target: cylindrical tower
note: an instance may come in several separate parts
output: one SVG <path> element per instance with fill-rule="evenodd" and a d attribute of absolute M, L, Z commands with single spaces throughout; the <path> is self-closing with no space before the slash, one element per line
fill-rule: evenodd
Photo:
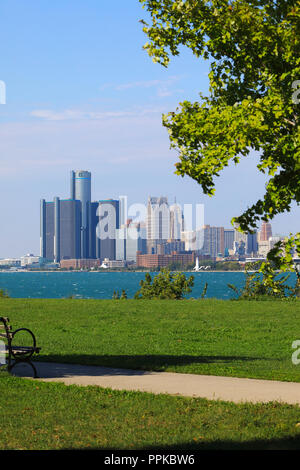
<path fill-rule="evenodd" d="M 73 201 L 75 198 L 75 172 L 73 171 L 71 171 L 70 180 L 70 197 Z"/>
<path fill-rule="evenodd" d="M 91 174 L 89 171 L 79 170 L 71 173 L 71 198 L 81 201 L 82 211 L 81 241 L 81 258 L 89 258 L 89 218 L 89 208 L 91 201 Z"/>

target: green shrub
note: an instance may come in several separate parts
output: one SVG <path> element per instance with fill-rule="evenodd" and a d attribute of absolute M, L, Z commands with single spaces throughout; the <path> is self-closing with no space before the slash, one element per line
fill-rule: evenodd
<path fill-rule="evenodd" d="M 10 297 L 7 290 L 3 289 L 0 289 L 0 298 L 10 298 Z"/>
<path fill-rule="evenodd" d="M 182 273 L 171 273 L 168 269 L 164 269 L 152 279 L 150 274 L 146 272 L 145 280 L 140 281 L 140 289 L 136 293 L 134 297 L 136 299 L 174 299 L 179 300 L 183 298 L 186 293 L 190 293 L 194 284 L 194 276 L 187 277 Z"/>
<path fill-rule="evenodd" d="M 243 300 L 279 300 L 294 299 L 300 297 L 300 275 L 297 269 L 295 270 L 297 277 L 296 283 L 294 287 L 290 287 L 286 283 L 290 276 L 290 273 L 278 279 L 278 272 L 275 270 L 270 262 L 264 262 L 258 271 L 249 273 L 248 271 L 251 267 L 246 268 L 246 282 L 244 288 L 240 290 L 232 284 L 227 284 L 229 288 L 233 290 L 238 295 L 238 299 Z"/>

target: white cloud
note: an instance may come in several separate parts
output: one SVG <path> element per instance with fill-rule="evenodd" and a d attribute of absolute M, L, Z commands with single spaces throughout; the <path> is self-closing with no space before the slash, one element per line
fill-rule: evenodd
<path fill-rule="evenodd" d="M 169 142 L 167 133 L 161 123 L 161 110 L 154 108 L 149 108 L 132 111 L 106 112 L 96 112 L 91 116 L 89 112 L 63 110 L 58 112 L 49 110 L 36 110 L 31 114 L 38 119 L 24 122 L 14 122 L 2 124 L 0 128 L 0 177 L 11 175 L 20 176 L 25 174 L 35 178 L 46 171 L 54 174 L 57 166 L 66 172 L 74 166 L 82 167 L 83 163 L 92 168 L 101 165 L 108 169 L 112 165 L 125 165 L 135 170 L 137 161 L 141 162 L 141 157 L 145 164 L 157 159 L 161 159 L 164 155 L 169 159 Z"/>
<path fill-rule="evenodd" d="M 101 91 L 108 88 L 111 88 L 117 91 L 122 91 L 132 89 L 140 88 L 145 89 L 152 88 L 156 88 L 158 97 L 164 97 L 173 95 L 175 93 L 180 93 L 184 90 L 175 89 L 171 89 L 174 84 L 182 79 L 182 76 L 171 76 L 163 81 L 158 79 L 154 80 L 149 80 L 135 81 L 121 84 L 117 85 L 110 83 L 104 84 L 100 89 Z"/>
<path fill-rule="evenodd" d="M 48 109 L 44 109 L 34 110 L 30 112 L 30 116 L 44 120 L 51 121 L 71 121 L 94 120 L 102 120 L 122 118 L 132 118 L 141 116 L 145 116 L 153 114 L 161 114 L 167 110 L 161 107 L 147 107 L 143 108 L 137 108 L 130 110 L 104 111 L 88 111 L 76 109 L 67 109 L 59 111 Z"/>

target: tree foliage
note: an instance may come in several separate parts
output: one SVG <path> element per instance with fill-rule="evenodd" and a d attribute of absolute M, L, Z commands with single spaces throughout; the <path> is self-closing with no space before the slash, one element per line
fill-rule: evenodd
<path fill-rule="evenodd" d="M 300 295 L 300 275 L 297 269 L 295 269 L 296 277 L 296 282 L 293 288 L 287 282 L 290 277 L 290 273 L 283 276 L 278 276 L 278 272 L 274 269 L 274 265 L 268 261 L 267 261 L 260 271 L 249 272 L 250 266 L 246 270 L 246 279 L 245 286 L 240 291 L 234 284 L 228 284 L 228 287 L 235 292 L 240 300 L 261 300 L 265 299 L 274 300 L 299 299 Z"/>
<path fill-rule="evenodd" d="M 264 196 L 234 219 L 243 231 L 254 231 L 260 220 L 269 220 L 279 213 L 290 210 L 292 201 L 300 202 L 300 132 L 299 128 L 300 74 L 300 3 L 294 0 L 256 0 L 252 1 L 238 0 L 139 0 L 151 15 L 151 25 L 141 20 L 149 40 L 144 47 L 153 60 L 167 67 L 171 56 L 179 56 L 181 45 L 190 48 L 195 56 L 210 60 L 210 96 L 200 95 L 200 100 L 194 103 L 183 101 L 176 111 L 163 116 L 163 124 L 168 130 L 172 147 L 179 151 L 179 161 L 176 165 L 176 173 L 181 176 L 188 175 L 201 185 L 204 193 L 208 195 L 214 195 L 215 178 L 231 163 L 238 164 L 241 158 L 250 156 L 252 151 L 260 151 L 259 171 L 269 175 Z M 296 241 L 300 239 L 300 234 L 296 234 Z"/>
<path fill-rule="evenodd" d="M 182 273 L 173 273 L 164 268 L 161 272 L 152 278 L 150 274 L 146 272 L 145 279 L 140 281 L 140 288 L 135 295 L 135 299 L 174 299 L 179 300 L 183 298 L 185 294 L 190 293 L 194 284 L 194 276 L 187 277 Z"/>

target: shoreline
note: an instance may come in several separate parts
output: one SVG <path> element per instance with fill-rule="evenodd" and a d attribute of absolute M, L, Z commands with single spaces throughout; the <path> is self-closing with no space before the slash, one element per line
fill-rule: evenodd
<path fill-rule="evenodd" d="M 152 271 L 148 270 L 142 271 L 122 271 L 114 270 L 90 271 L 70 270 L 66 271 L 58 270 L 39 271 L 31 270 L 27 270 L 0 270 L 0 274 L 3 273 L 42 273 L 97 273 L 126 273 L 124 274 L 131 273 L 142 273 L 140 274 L 146 273 L 155 274 L 161 271 Z M 186 271 L 170 271 L 173 273 L 187 273 L 191 274 L 210 273 L 245 273 L 245 270 L 210 270 L 190 271 Z M 247 271 L 251 273 L 256 271 Z"/>

